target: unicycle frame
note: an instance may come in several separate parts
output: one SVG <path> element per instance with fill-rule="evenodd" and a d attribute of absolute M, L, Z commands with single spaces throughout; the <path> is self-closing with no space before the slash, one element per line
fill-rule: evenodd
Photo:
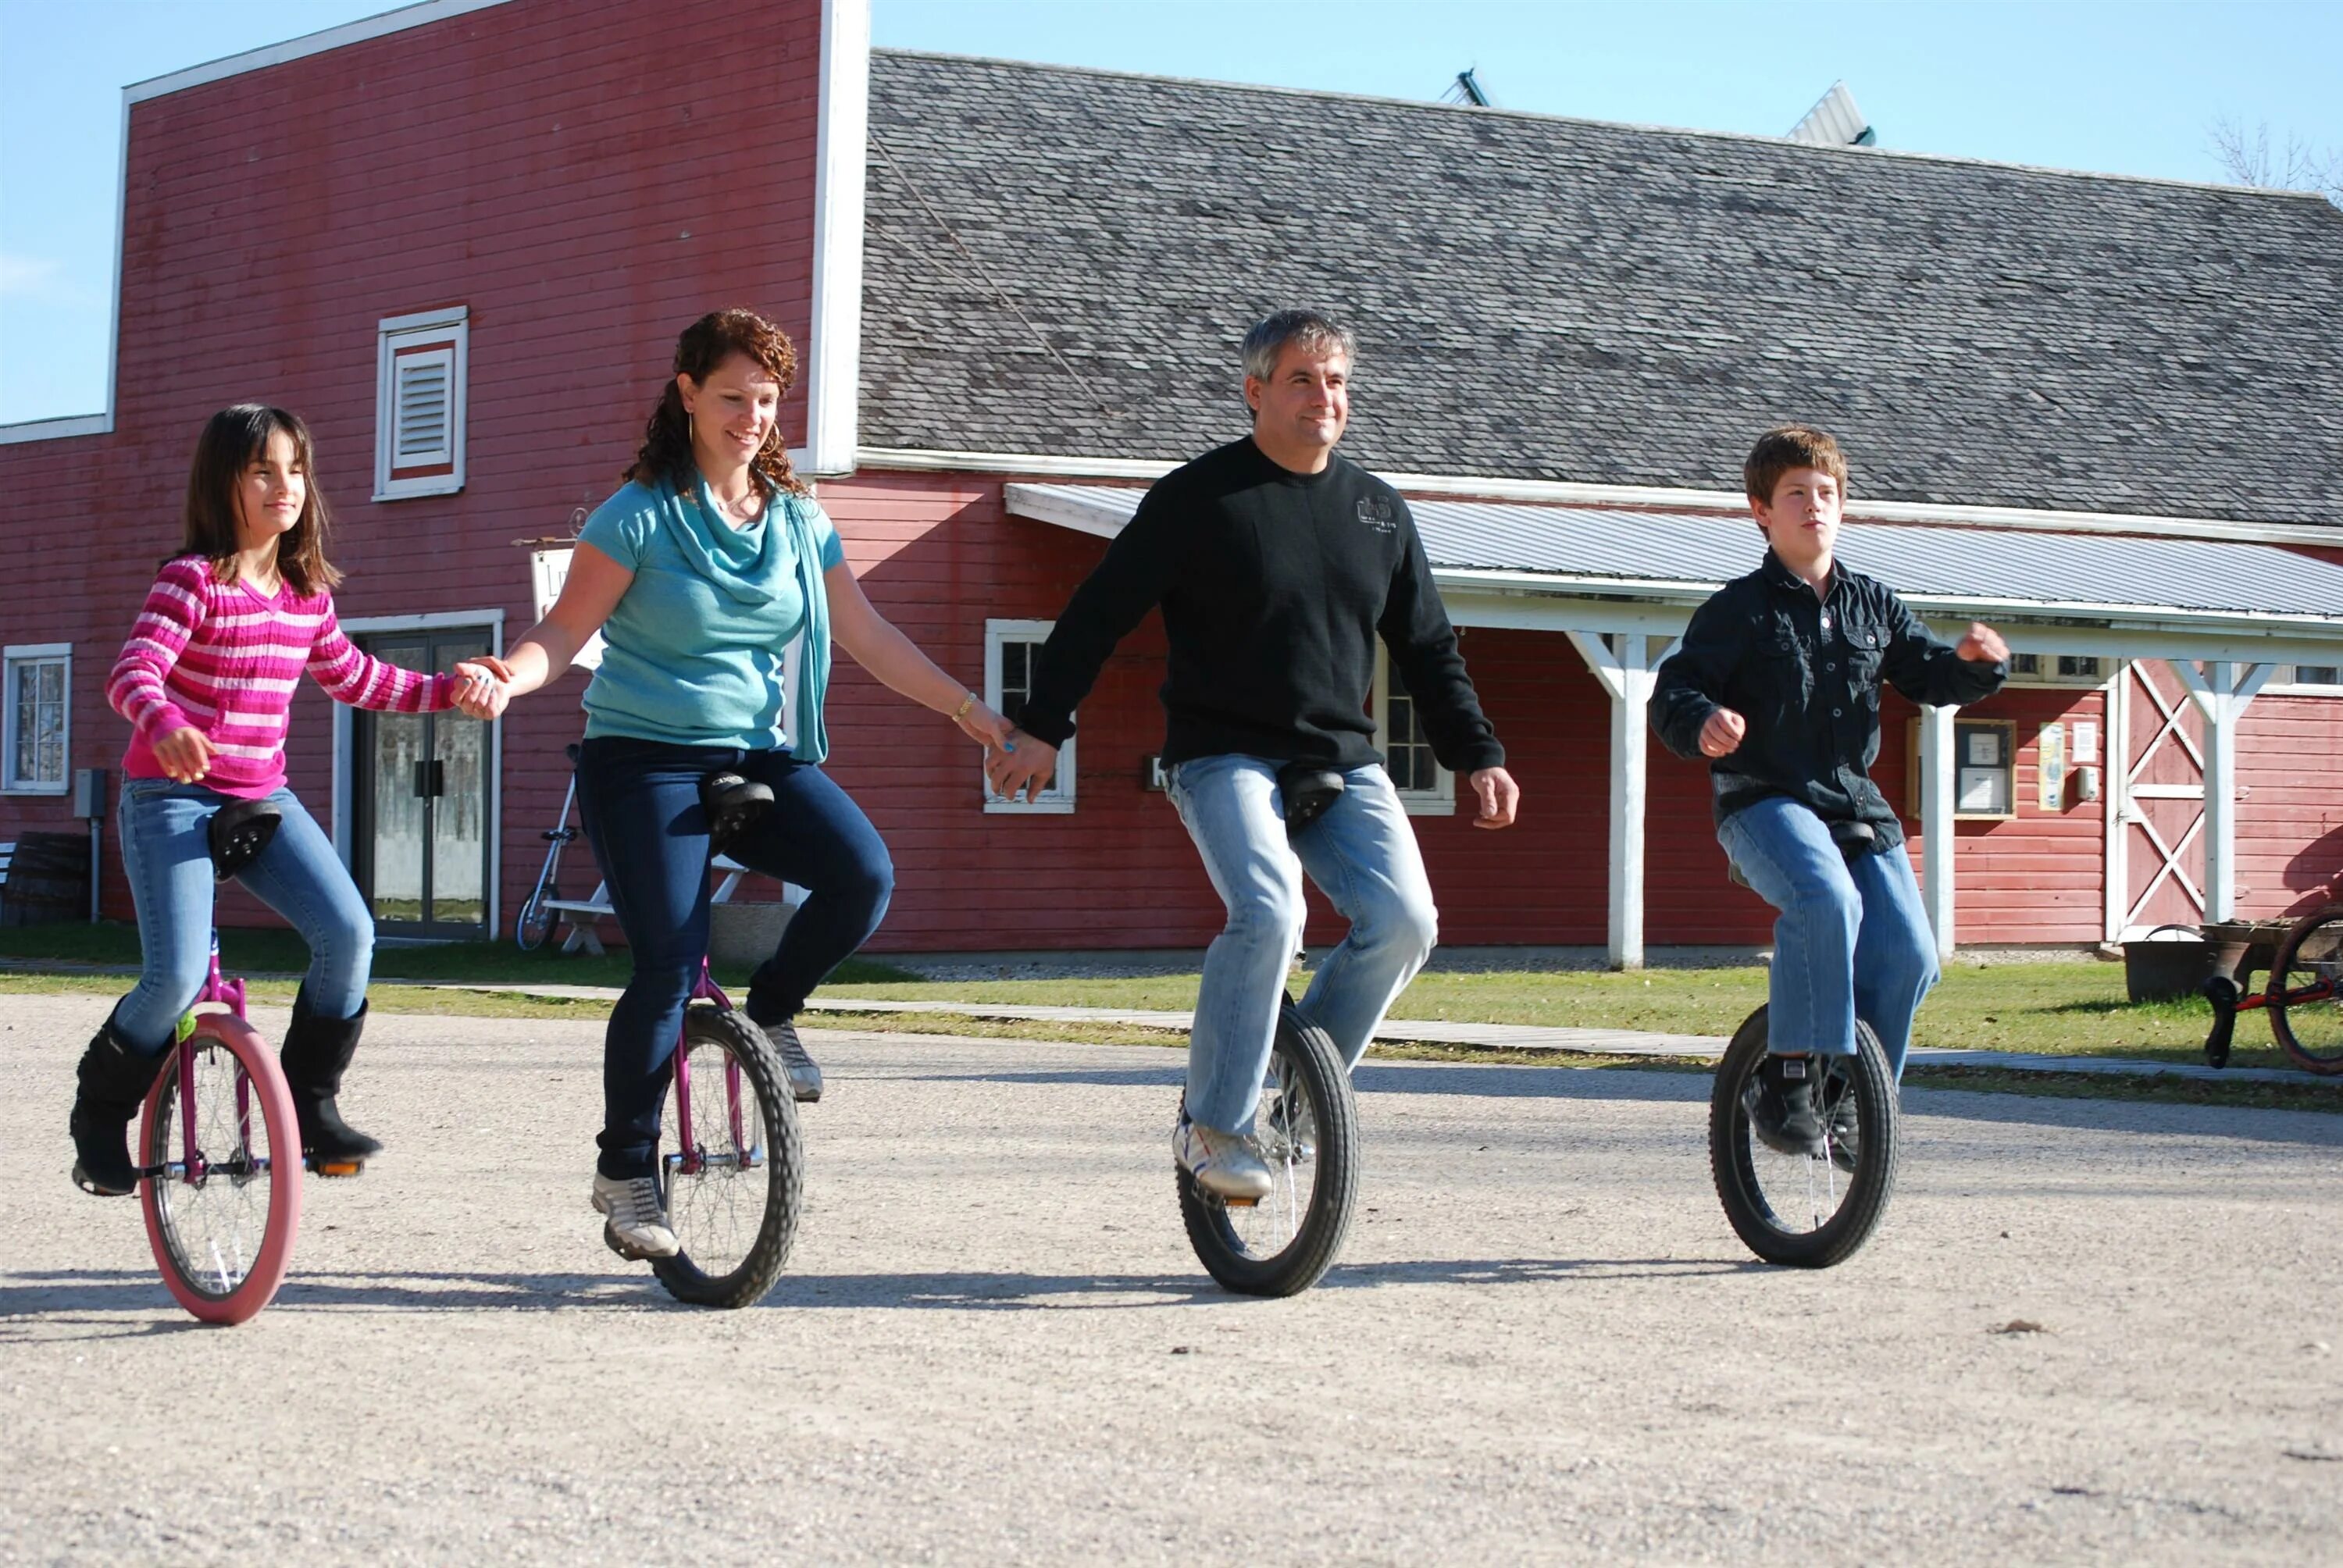
<path fill-rule="evenodd" d="M 204 1180 L 208 1169 L 197 1144 L 194 1075 L 196 1007 L 217 1004 L 240 1021 L 246 1021 L 245 980 L 223 978 L 216 930 L 211 934 L 207 978 L 180 1021 L 171 1050 L 176 1061 L 182 1157 L 179 1162 L 136 1168 L 140 1178 L 154 1180 L 168 1177 L 197 1183 Z M 251 1079 L 239 1069 L 236 1090 L 238 1132 L 248 1147 L 251 1126 Z M 266 1172 L 273 1164 L 273 1157 L 255 1161 L 255 1171 Z"/>
<path fill-rule="evenodd" d="M 691 1117 L 691 1085 L 688 1041 L 684 1030 L 679 1025 L 674 1060 L 674 1085 L 678 1107 L 678 1161 L 674 1168 L 677 1174 L 696 1175 L 709 1164 L 705 1151 L 693 1141 L 687 1146 L 689 1130 L 695 1125 Z M 727 1119 L 735 1149 L 743 1149 L 746 1131 L 741 1111 L 739 1070 L 736 1061 L 727 1059 L 725 1081 Z M 708 959 L 703 956 L 699 977 L 686 1004 L 708 1001 L 727 1011 L 735 1010 L 728 996 L 713 980 Z"/>

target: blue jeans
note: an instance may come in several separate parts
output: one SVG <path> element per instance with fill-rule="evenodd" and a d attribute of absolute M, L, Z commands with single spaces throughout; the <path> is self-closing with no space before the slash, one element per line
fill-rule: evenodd
<path fill-rule="evenodd" d="M 745 867 L 805 888 L 809 896 L 789 920 L 776 951 L 753 975 L 743 1010 L 759 1025 L 792 1019 L 815 987 L 877 929 L 891 897 L 894 872 L 885 844 L 852 799 L 816 767 L 800 764 L 785 752 L 694 747 L 606 736 L 580 743 L 577 772 L 579 811 L 633 960 L 632 976 L 608 1024 L 604 1069 L 605 1111 L 598 1169 L 607 1178 L 631 1179 L 654 1173 L 661 1110 L 686 1004 L 699 977 L 709 933 L 709 830 L 698 788 L 708 772 L 727 767 L 771 788 L 777 803 L 757 829 L 732 844 L 728 853 Z"/>
<path fill-rule="evenodd" d="M 1437 913 L 1414 834 L 1387 774 L 1378 764 L 1348 770 L 1345 789 L 1319 819 L 1289 839 L 1276 782 L 1278 763 L 1246 755 L 1230 754 L 1189 759 L 1172 769 L 1166 786 L 1228 910 L 1228 923 L 1206 952 L 1192 1038 L 1186 1103 L 1191 1119 L 1223 1132 L 1250 1130 L 1270 1059 L 1288 970 L 1300 944 L 1305 912 L 1302 878 L 1304 870 L 1352 926 L 1317 973 L 1300 1006 L 1328 1032 L 1349 1065 L 1355 1066 L 1388 1007 L 1418 972 L 1437 941 Z"/>
<path fill-rule="evenodd" d="M 143 952 L 143 974 L 137 985 L 115 1009 L 113 1027 L 126 1045 L 151 1054 L 170 1045 L 176 1025 L 207 978 L 216 883 L 209 858 L 207 825 L 228 799 L 205 787 L 161 779 L 132 779 L 124 783 L 117 818 L 125 866 L 135 899 Z M 327 837 L 289 789 L 279 789 L 266 799 L 283 818 L 267 848 L 236 879 L 289 922 L 311 949 L 311 963 L 303 983 L 305 1007 L 316 1016 L 338 1020 L 355 1017 L 364 1004 L 374 940 L 373 916 Z"/>
<path fill-rule="evenodd" d="M 1718 829 L 1720 842 L 1754 889 L 1779 910 L 1770 981 L 1769 1046 L 1776 1053 L 1855 1054 L 1855 1020 L 1860 1016 L 1875 1031 L 1898 1080 L 1908 1050 L 1913 1016 L 1939 973 L 1935 947 L 1908 857 L 1903 846 L 1846 861 L 1813 810 L 1786 798 L 1772 796 L 1733 813 Z"/>

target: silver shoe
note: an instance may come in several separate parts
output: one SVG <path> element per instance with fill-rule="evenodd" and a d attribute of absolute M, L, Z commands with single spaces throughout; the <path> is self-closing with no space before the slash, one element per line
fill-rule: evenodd
<path fill-rule="evenodd" d="M 616 1254 L 631 1261 L 670 1258 L 680 1252 L 679 1241 L 669 1222 L 657 1177 L 649 1176 L 628 1180 L 607 1178 L 598 1171 L 593 1181 L 592 1206 L 606 1217 L 605 1241 Z"/>
<path fill-rule="evenodd" d="M 820 1101 L 823 1088 L 821 1070 L 803 1046 L 791 1022 L 781 1020 L 761 1026 L 781 1060 L 795 1100 L 801 1104 Z"/>
<path fill-rule="evenodd" d="M 1176 1162 L 1203 1189 L 1224 1201 L 1242 1204 L 1257 1202 L 1272 1191 L 1272 1173 L 1244 1137 L 1197 1124 L 1183 1113 L 1174 1131 L 1174 1151 Z"/>

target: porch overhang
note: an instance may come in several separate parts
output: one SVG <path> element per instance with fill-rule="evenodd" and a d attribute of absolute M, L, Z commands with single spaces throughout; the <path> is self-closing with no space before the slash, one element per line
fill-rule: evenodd
<path fill-rule="evenodd" d="M 1946 636 L 1978 619 L 1992 622 L 2017 653 L 2094 657 L 2118 672 L 2108 687 L 2111 719 L 2117 716 L 2133 661 L 2166 660 L 2179 676 L 2207 729 L 2201 820 L 2207 866 L 2202 906 L 2208 920 L 2227 918 L 2234 895 L 2235 738 L 2245 709 L 2278 665 L 2343 665 L 2343 565 L 2268 543 L 2049 533 L 1850 520 L 1841 528 L 1839 558 L 1895 586 L 1905 602 Z M 1413 498 L 1409 503 L 1454 625 L 1550 631 L 1567 636 L 1612 700 L 1610 959 L 1618 968 L 1642 965 L 1646 711 L 1656 672 L 1696 608 L 1725 581 L 1752 570 L 1761 553 L 1755 526 L 1745 514 Z M 1953 709 L 1923 709 L 1921 749 L 1926 902 L 1940 951 L 1954 949 Z M 1102 485 L 1010 483 L 1005 495 L 1010 514 L 1111 539 L 1137 511 L 1142 489 Z M 2107 940 L 2120 936 L 2129 918 L 2117 896 L 2127 769 L 2109 774 Z"/>

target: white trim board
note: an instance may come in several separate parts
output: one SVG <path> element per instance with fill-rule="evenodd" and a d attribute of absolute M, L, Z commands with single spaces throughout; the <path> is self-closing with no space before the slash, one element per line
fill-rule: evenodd
<path fill-rule="evenodd" d="M 417 4 L 136 83 L 124 88 L 126 105 L 140 102 L 500 5 L 508 0 L 427 0 Z"/>
<path fill-rule="evenodd" d="M 807 472 L 816 474 L 850 472 L 854 465 L 858 430 L 869 102 L 870 0 L 822 0 L 812 292 L 807 363 Z"/>

